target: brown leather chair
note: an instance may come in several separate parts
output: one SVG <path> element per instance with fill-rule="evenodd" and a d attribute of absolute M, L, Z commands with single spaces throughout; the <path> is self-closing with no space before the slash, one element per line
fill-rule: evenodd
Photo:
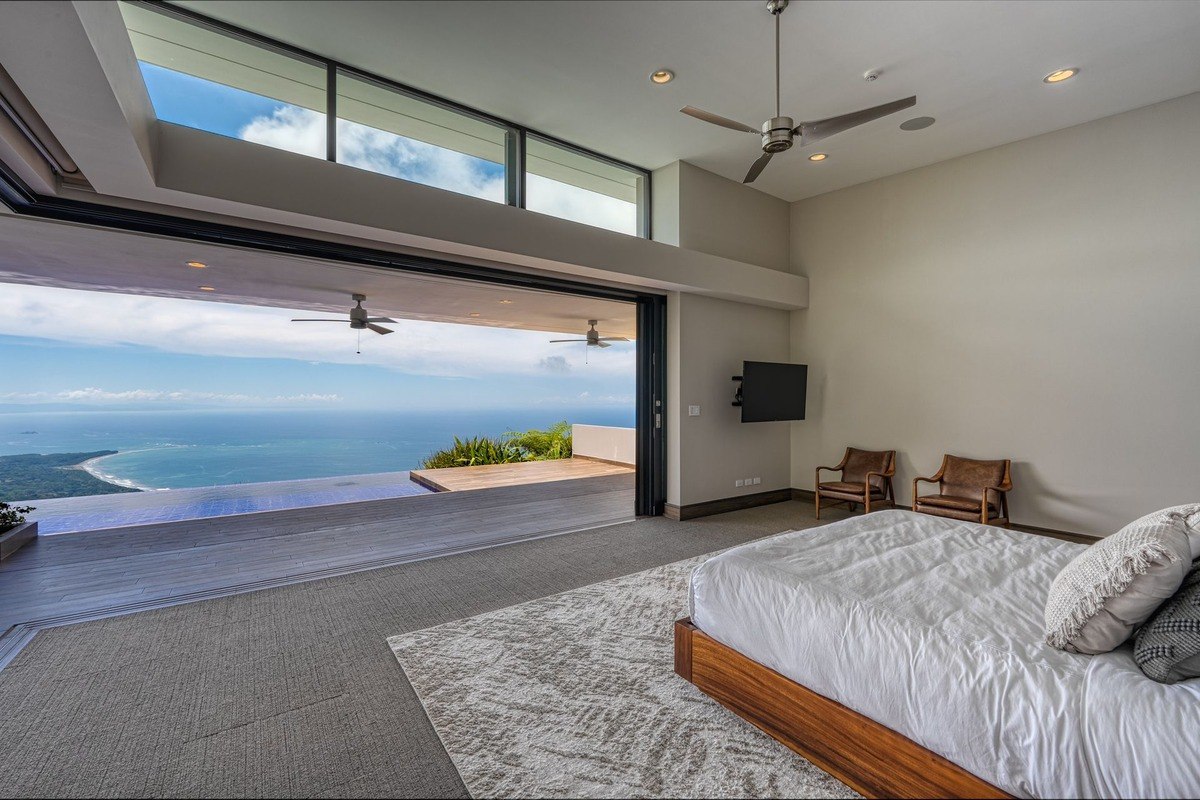
<path fill-rule="evenodd" d="M 1007 492 L 1011 490 L 1010 460 L 976 460 L 946 454 L 938 473 L 928 478 L 916 478 L 913 482 L 913 511 L 951 518 L 1007 527 L 1009 523 L 1007 501 Z M 938 483 L 938 494 L 918 496 L 918 482 Z"/>
<path fill-rule="evenodd" d="M 835 466 L 816 467 L 815 492 L 816 518 L 820 519 L 821 501 L 823 497 L 839 502 L 845 502 L 853 510 L 855 505 L 861 503 L 864 507 L 864 513 L 870 513 L 873 504 L 886 504 L 894 506 L 894 493 L 891 479 L 895 471 L 895 451 L 869 451 L 848 447 L 840 463 Z M 841 471 L 841 481 L 821 482 L 821 470 Z"/>

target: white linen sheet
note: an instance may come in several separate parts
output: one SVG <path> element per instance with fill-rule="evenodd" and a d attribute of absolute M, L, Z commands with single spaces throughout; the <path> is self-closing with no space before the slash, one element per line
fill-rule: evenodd
<path fill-rule="evenodd" d="M 880 722 L 1012 794 L 1025 797 L 1200 797 L 1200 679 L 1167 686 L 1147 679 L 1134 664 L 1128 645 L 1101 656 L 1075 655 L 1051 648 L 1043 642 L 1043 609 L 1052 579 L 1084 546 L 1045 537 L 891 509 L 804 531 L 786 533 L 723 552 L 694 570 L 691 585 L 692 620 L 703 632 L 792 680 Z"/>

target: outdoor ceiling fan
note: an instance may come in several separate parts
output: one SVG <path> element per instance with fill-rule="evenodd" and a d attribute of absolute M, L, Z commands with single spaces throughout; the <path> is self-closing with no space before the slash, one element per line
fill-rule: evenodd
<path fill-rule="evenodd" d="M 611 346 L 608 342 L 619 341 L 630 341 L 625 337 L 601 337 L 596 327 L 599 320 L 587 320 L 590 327 L 585 336 L 587 337 L 583 339 L 571 339 L 549 340 L 553 343 L 580 342 L 586 342 L 588 347 L 593 347 L 606 348 Z"/>
<path fill-rule="evenodd" d="M 752 183 L 769 163 L 773 155 L 790 149 L 794 144 L 794 137 L 799 136 L 801 148 L 849 129 L 915 105 L 917 98 L 913 96 L 859 111 L 821 120 L 796 123 L 791 117 L 780 116 L 780 17 L 790 0 L 768 0 L 766 8 L 775 17 L 775 116 L 762 124 L 760 129 L 690 106 L 680 109 L 682 113 L 716 125 L 761 136 L 761 147 L 764 153 L 752 164 L 742 183 Z"/>
<path fill-rule="evenodd" d="M 393 333 L 392 329 L 385 328 L 375 323 L 397 323 L 394 319 L 386 317 L 371 317 L 361 304 L 367 299 L 365 295 L 355 293 L 350 296 L 356 302 L 356 306 L 350 310 L 348 319 L 310 318 L 297 318 L 290 321 L 295 322 L 330 322 L 344 324 L 348 323 L 351 329 L 360 331 L 369 330 L 381 335 Z"/>

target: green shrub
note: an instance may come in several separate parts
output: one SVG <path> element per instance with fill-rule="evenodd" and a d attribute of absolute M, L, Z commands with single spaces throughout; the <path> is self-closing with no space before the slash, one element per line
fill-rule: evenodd
<path fill-rule="evenodd" d="M 572 427 L 568 422 L 562 421 L 545 430 L 534 429 L 522 432 L 510 431 L 504 435 L 504 440 L 518 448 L 525 454 L 524 460 L 546 460 L 570 458 L 572 454 Z"/>
<path fill-rule="evenodd" d="M 455 436 L 453 446 L 433 453 L 421 462 L 421 469 L 431 469 L 571 458 L 572 452 L 571 424 L 562 421 L 545 430 L 509 431 L 497 439 L 479 436 L 463 439 Z"/>

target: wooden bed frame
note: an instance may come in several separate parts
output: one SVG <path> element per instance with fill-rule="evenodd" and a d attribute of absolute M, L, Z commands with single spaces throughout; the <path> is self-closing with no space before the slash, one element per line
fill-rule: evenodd
<path fill-rule="evenodd" d="M 675 622 L 675 672 L 730 710 L 868 798 L 1010 798 L 1008 794 L 896 732 L 769 669 L 704 634 L 686 618 Z"/>

